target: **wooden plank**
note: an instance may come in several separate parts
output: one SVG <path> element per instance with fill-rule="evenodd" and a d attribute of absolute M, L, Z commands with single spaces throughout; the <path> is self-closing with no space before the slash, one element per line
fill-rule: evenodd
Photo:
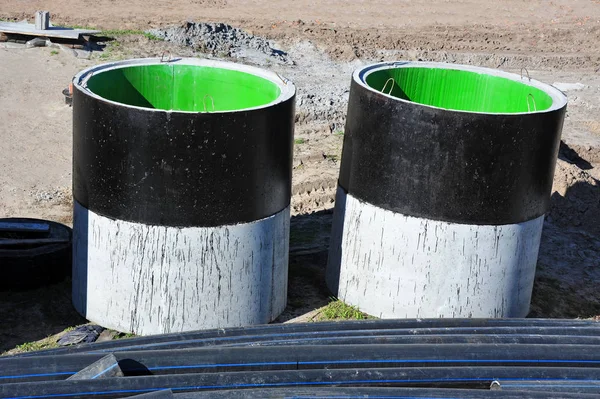
<path fill-rule="evenodd" d="M 24 35 L 40 37 L 49 37 L 69 39 L 80 40 L 80 35 L 97 33 L 100 31 L 94 30 L 74 29 L 54 26 L 50 26 L 45 30 L 36 29 L 34 24 L 22 23 L 0 22 L 0 32 Z"/>

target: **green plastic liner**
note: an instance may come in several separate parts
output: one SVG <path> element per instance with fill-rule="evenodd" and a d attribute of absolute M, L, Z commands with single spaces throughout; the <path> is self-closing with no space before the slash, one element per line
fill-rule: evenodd
<path fill-rule="evenodd" d="M 166 65 L 143 65 L 114 69 L 93 75 L 87 83 L 88 89 L 105 99 L 128 105 L 163 110 L 202 112 L 234 111 L 263 106 L 276 100 L 280 94 L 280 90 L 276 84 L 264 78 L 244 72 L 222 68 L 191 65 L 164 64 Z"/>
<path fill-rule="evenodd" d="M 543 91 L 535 87 L 513 80 L 497 76 L 455 69 L 408 67 L 400 67 L 377 71 L 368 75 L 366 79 L 367 85 L 376 90 L 404 100 L 451 110 L 491 113 L 522 113 L 546 110 L 552 106 L 552 98 Z"/>

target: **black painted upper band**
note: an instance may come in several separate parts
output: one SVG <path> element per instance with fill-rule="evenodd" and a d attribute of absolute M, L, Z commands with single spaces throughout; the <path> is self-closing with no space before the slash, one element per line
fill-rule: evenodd
<path fill-rule="evenodd" d="M 215 226 L 255 221 L 273 215 L 290 205 L 295 96 L 268 107 L 224 113 L 201 113 L 169 112 L 121 106 L 89 95 L 81 90 L 73 90 L 73 198 L 91 211 L 111 218 L 154 225 L 175 226 Z"/>
<path fill-rule="evenodd" d="M 365 87 L 352 79 L 341 164 L 339 184 L 354 197 L 379 207 L 410 216 L 466 224 L 489 225 L 515 224 L 537 218 L 548 211 L 554 172 L 566 106 L 546 112 L 522 114 L 489 114 L 452 111 L 394 99 Z"/>

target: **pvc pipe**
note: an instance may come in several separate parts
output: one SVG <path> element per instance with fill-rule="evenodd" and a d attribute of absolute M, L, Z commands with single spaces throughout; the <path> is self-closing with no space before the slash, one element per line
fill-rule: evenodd
<path fill-rule="evenodd" d="M 544 216 L 549 209 L 551 188 L 567 100 L 558 89 L 526 77 L 485 68 L 428 62 L 388 62 L 366 66 L 353 73 L 326 277 L 328 286 L 339 298 L 367 313 L 381 318 L 448 317 L 524 317 L 528 314 Z"/>
<path fill-rule="evenodd" d="M 141 59 L 94 66 L 76 75 L 73 82 L 74 138 L 73 149 L 74 235 L 73 302 L 77 310 L 88 319 L 109 328 L 142 335 L 269 323 L 282 312 L 286 305 L 295 86 L 277 74 L 248 66 L 200 59 Z"/>

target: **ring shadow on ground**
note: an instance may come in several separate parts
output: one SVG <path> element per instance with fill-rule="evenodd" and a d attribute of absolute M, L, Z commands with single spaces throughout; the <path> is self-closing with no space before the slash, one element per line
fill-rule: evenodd
<path fill-rule="evenodd" d="M 12 349 L 21 344 L 40 340 L 61 332 L 70 327 L 88 322 L 76 312 L 71 302 L 71 281 L 69 279 L 61 283 L 29 291 L 15 292 L 0 292 L 0 353 Z"/>
<path fill-rule="evenodd" d="M 577 166 L 583 170 L 589 170 L 593 168 L 590 162 L 584 159 L 578 154 L 576 150 L 572 149 L 569 145 L 565 143 L 561 139 L 559 151 L 558 158 L 564 161 Z"/>
<path fill-rule="evenodd" d="M 544 225 L 535 278 L 530 317 L 564 318 L 591 317 L 600 314 L 600 182 L 594 179 L 594 183 L 579 182 L 568 188 L 564 197 L 555 191 L 551 198 L 552 206 Z M 333 213 L 330 210 L 292 217 L 290 239 L 290 264 L 287 308 L 275 322 L 287 320 L 327 304 L 331 294 L 325 284 L 325 270 L 327 263 L 327 253 Z M 565 145 L 561 151 L 570 153 L 566 161 L 583 168 L 592 168 L 591 164 L 579 156 L 575 151 Z"/>
<path fill-rule="evenodd" d="M 326 305 L 329 303 L 331 295 L 325 283 L 325 269 L 327 264 L 328 248 L 333 213 L 333 209 L 329 209 L 312 213 L 293 216 L 290 223 L 290 241 L 288 287 L 287 307 L 281 315 L 275 319 L 275 323 L 286 321 L 302 315 Z"/>
<path fill-rule="evenodd" d="M 551 210 L 545 220 L 537 266 L 530 317 L 563 318 L 587 318 L 600 315 L 600 181 L 592 179 L 593 183 L 579 181 L 568 188 L 564 196 L 555 191 L 551 198 Z"/>
<path fill-rule="evenodd" d="M 600 238 L 600 182 L 596 181 L 596 185 L 580 182 L 569 188 L 564 197 L 557 193 L 553 193 L 550 217 L 545 222 L 534 288 L 530 317 L 588 317 L 600 314 Z M 333 209 L 291 217 L 288 295 L 288 304 L 282 315 L 274 322 L 283 322 L 328 304 L 331 295 L 325 284 L 325 272 L 329 239 L 333 214 Z M 30 291 L 20 292 L 0 292 L 0 353 L 26 342 L 36 341 L 61 332 L 68 327 L 86 323 L 85 319 L 76 312 L 71 303 L 71 280 L 62 283 Z M 567 220 L 561 215 L 579 212 L 576 220 Z M 581 200 L 590 205 L 581 210 L 575 205 Z M 572 156 L 566 161 L 574 163 Z"/>

